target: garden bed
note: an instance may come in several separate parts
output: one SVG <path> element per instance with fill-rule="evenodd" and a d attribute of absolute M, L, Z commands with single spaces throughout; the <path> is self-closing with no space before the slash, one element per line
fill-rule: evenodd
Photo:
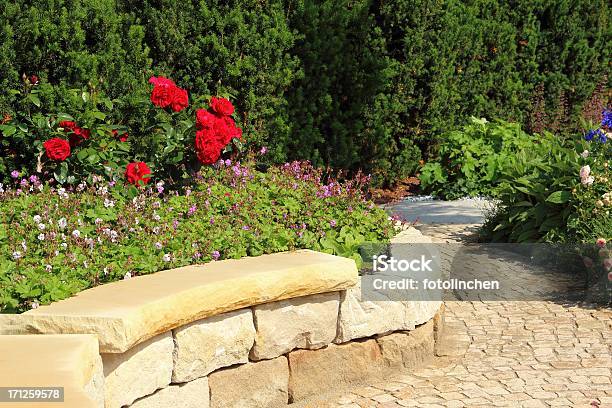
<path fill-rule="evenodd" d="M 14 187 L 6 186 L 0 196 L 0 312 L 20 312 L 69 297 L 89 287 L 173 268 L 225 259 L 232 259 L 303 248 L 327 252 L 361 261 L 358 251 L 361 243 L 385 241 L 393 234 L 394 228 L 386 213 L 363 199 L 359 183 L 322 182 L 321 174 L 306 163 L 293 163 L 259 172 L 251 165 L 232 164 L 228 162 L 205 169 L 193 185 L 173 191 L 165 190 L 163 184 L 131 190 L 122 185 L 100 181 L 91 187 L 45 187 L 35 179 L 16 179 Z"/>

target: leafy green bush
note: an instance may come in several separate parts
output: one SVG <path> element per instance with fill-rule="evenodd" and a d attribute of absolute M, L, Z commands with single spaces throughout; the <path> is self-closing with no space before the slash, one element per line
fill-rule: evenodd
<path fill-rule="evenodd" d="M 441 197 L 452 199 L 468 196 L 498 196 L 497 189 L 505 172 L 519 163 L 524 156 L 531 157 L 539 155 L 544 162 L 549 156 L 549 151 L 557 142 L 554 136 L 546 132 L 541 135 L 530 135 L 522 131 L 519 124 L 500 121 L 490 123 L 484 119 L 471 118 L 471 123 L 458 130 L 446 132 L 441 135 L 441 143 L 436 154 L 437 160 L 426 163 L 421 169 L 420 182 L 425 190 Z"/>
<path fill-rule="evenodd" d="M 170 268 L 219 259 L 237 258 L 302 248 L 317 250 L 352 258 L 360 263 L 359 246 L 366 242 L 386 242 L 395 230 L 386 213 L 363 199 L 361 189 L 364 178 L 342 184 L 335 181 L 322 182 L 320 172 L 314 170 L 309 164 L 296 162 L 271 168 L 265 173 L 255 171 L 254 166 L 228 163 L 217 168 L 207 168 L 194 187 L 177 192 L 165 191 L 162 185 L 140 191 L 125 190 L 121 184 L 98 183 L 85 191 L 44 187 L 37 193 L 39 183 L 35 180 L 16 181 L 14 187 L 0 187 L 0 312 L 23 311 L 41 304 L 63 299 L 91 286 Z M 27 193 L 32 186 L 34 193 Z"/>
<path fill-rule="evenodd" d="M 551 144 L 549 152 L 527 150 L 517 153 L 514 161 L 503 169 L 497 189 L 499 202 L 497 208 L 487 221 L 483 229 L 485 239 L 497 242 L 553 242 L 594 244 L 597 238 L 609 239 L 612 232 L 612 172 L 610 168 L 612 156 L 612 151 L 610 143 L 594 141 L 579 141 L 572 147 L 564 147 L 561 142 Z"/>

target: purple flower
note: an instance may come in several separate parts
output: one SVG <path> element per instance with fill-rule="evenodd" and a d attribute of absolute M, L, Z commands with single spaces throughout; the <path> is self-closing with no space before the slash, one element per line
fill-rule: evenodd
<path fill-rule="evenodd" d="M 337 224 L 335 220 L 331 220 L 330 222 L 330 226 L 333 228 L 336 227 Z"/>
<path fill-rule="evenodd" d="M 217 261 L 220 257 L 220 255 L 219 251 L 216 251 L 216 250 L 212 252 L 212 256 L 213 260 Z"/>
<path fill-rule="evenodd" d="M 266 154 L 268 150 L 267 147 L 263 146 L 260 150 L 259 152 L 261 155 L 265 155 Z"/>
<path fill-rule="evenodd" d="M 197 206 L 195 204 L 189 208 L 188 212 L 188 216 L 192 216 L 197 210 Z"/>
<path fill-rule="evenodd" d="M 226 159 L 225 161 L 225 165 L 228 167 L 231 166 L 231 161 L 230 159 Z"/>
<path fill-rule="evenodd" d="M 214 225 L 214 218 L 211 217 L 210 220 L 210 224 L 213 225 Z"/>
<path fill-rule="evenodd" d="M 29 177 L 29 181 L 34 184 L 36 184 L 38 181 L 38 177 L 36 175 L 32 175 Z"/>
<path fill-rule="evenodd" d="M 246 230 L 244 231 L 249 230 L 250 230 L 250 227 L 247 225 L 246 225 L 242 227 L 242 230 Z"/>
<path fill-rule="evenodd" d="M 11 177 L 15 179 L 17 179 L 18 178 L 20 174 L 19 171 L 15 170 L 14 169 L 11 173 Z"/>

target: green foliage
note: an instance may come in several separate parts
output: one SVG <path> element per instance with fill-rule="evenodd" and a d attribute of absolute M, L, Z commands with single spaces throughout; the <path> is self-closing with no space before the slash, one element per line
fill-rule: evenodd
<path fill-rule="evenodd" d="M 421 169 L 420 181 L 423 188 L 429 192 L 450 199 L 472 196 L 498 196 L 497 188 L 506 169 L 511 168 L 525 156 L 530 157 L 541 154 L 544 161 L 551 147 L 556 143 L 553 135 L 547 133 L 532 136 L 522 131 L 520 125 L 501 121 L 490 123 L 483 119 L 472 118 L 470 124 L 464 126 L 461 130 L 451 131 L 441 135 L 442 142 L 437 153 L 438 160 L 426 163 Z"/>
<path fill-rule="evenodd" d="M 540 108 L 554 113 L 563 94 L 569 116 L 561 119 L 573 128 L 580 108 L 609 68 L 609 56 L 605 47 L 610 43 L 609 7 L 605 1 L 535 0 L 505 1 L 481 0 L 402 0 L 391 2 L 375 0 L 272 0 L 264 2 L 253 0 L 146 0 L 22 0 L 0 4 L 0 87 L 5 90 L 20 88 L 23 74 L 39 76 L 38 97 L 47 114 L 75 111 L 68 90 L 74 87 L 101 90 L 115 104 L 109 121 L 124 127 L 139 141 L 144 140 L 154 123 L 139 102 L 148 94 L 147 79 L 154 73 L 170 77 L 192 94 L 226 96 L 238 102 L 236 119 L 254 149 L 267 145 L 271 162 L 295 158 L 309 159 L 317 164 L 371 172 L 376 184 L 390 184 L 414 172 L 422 155 L 434 156 L 440 135 L 465 124 L 470 116 L 500 118 L 525 124 Z M 14 115 L 23 109 L 7 91 L 0 96 L 0 113 Z M 537 85 L 544 84 L 545 107 L 531 103 Z M 143 144 L 137 148 L 143 155 L 147 146 Z"/>
<path fill-rule="evenodd" d="M 568 148 L 559 141 L 549 145 L 549 151 L 535 151 L 528 149 L 517 153 L 514 161 L 503 169 L 497 189 L 499 202 L 495 211 L 491 215 L 483 229 L 485 238 L 497 242 L 554 242 L 594 244 L 597 238 L 609 238 L 612 231 L 612 199 L 612 172 L 610 168 L 612 153 L 610 143 L 586 142 L 582 141 Z M 589 165 L 592 183 L 582 182 L 580 175 L 581 167 Z M 588 157 L 577 154 L 588 150 Z"/>
<path fill-rule="evenodd" d="M 387 242 L 395 230 L 386 213 L 363 199 L 359 185 L 354 182 L 334 183 L 332 195 L 321 194 L 328 187 L 321 182 L 321 174 L 304 164 L 294 163 L 280 168 L 272 167 L 266 173 L 256 172 L 252 166 L 233 165 L 216 170 L 208 168 L 199 183 L 178 193 L 168 191 L 162 195 L 155 191 L 100 184 L 80 193 L 53 189 L 46 186 L 40 193 L 17 193 L 14 189 L 0 194 L 0 312 L 20 312 L 28 309 L 36 302 L 41 304 L 63 299 L 91 286 L 122 279 L 127 271 L 132 276 L 147 274 L 166 269 L 211 261 L 218 255 L 221 260 L 305 248 L 353 258 L 360 264 L 359 247 L 364 243 Z"/>

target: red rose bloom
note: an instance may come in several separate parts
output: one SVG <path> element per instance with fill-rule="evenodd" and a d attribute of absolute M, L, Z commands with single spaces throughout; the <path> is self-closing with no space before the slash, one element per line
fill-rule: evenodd
<path fill-rule="evenodd" d="M 81 144 L 84 140 L 88 140 L 90 137 L 90 130 L 88 129 L 84 129 L 77 126 L 73 130 L 69 137 L 70 146 L 75 147 Z"/>
<path fill-rule="evenodd" d="M 177 87 L 175 83 L 171 80 L 163 77 L 151 77 L 148 82 L 154 85 L 154 87 L 150 97 L 151 102 L 156 106 L 163 108 L 169 107 L 176 112 L 179 112 L 188 106 L 188 95 L 187 91 L 181 88 Z"/>
<path fill-rule="evenodd" d="M 198 159 L 202 164 L 209 165 L 215 163 L 219 158 L 224 145 L 219 142 L 215 136 L 215 132 L 211 129 L 204 129 L 196 132 L 196 139 L 195 146 Z"/>
<path fill-rule="evenodd" d="M 234 108 L 231 102 L 224 98 L 212 97 L 211 99 L 210 106 L 213 111 L 219 115 L 224 116 L 230 116 L 234 112 Z"/>
<path fill-rule="evenodd" d="M 241 138 L 242 130 L 236 127 L 234 120 L 230 117 L 222 117 L 217 120 L 215 124 L 215 130 L 217 138 L 224 146 L 230 143 L 233 138 Z"/>
<path fill-rule="evenodd" d="M 210 112 L 206 110 L 202 109 L 198 109 L 196 112 L 196 123 L 198 129 L 205 129 L 205 128 L 209 129 L 214 127 L 217 120 L 217 116 Z"/>
<path fill-rule="evenodd" d="M 187 91 L 183 89 L 178 87 L 173 87 L 173 98 L 171 104 L 172 111 L 179 112 L 188 106 L 188 95 Z"/>
<path fill-rule="evenodd" d="M 153 84 L 155 86 L 159 86 L 176 87 L 175 83 L 171 80 L 164 77 L 156 77 L 152 76 L 149 80 L 149 83 Z"/>
<path fill-rule="evenodd" d="M 126 132 L 120 135 L 119 134 L 117 130 L 112 130 L 112 132 L 113 136 L 117 138 L 122 142 L 126 142 L 128 138 L 128 133 Z"/>
<path fill-rule="evenodd" d="M 66 131 L 72 131 L 76 128 L 77 128 L 76 122 L 72 121 L 60 121 L 59 126 L 59 127 L 64 129 Z"/>
<path fill-rule="evenodd" d="M 163 108 L 168 107 L 172 103 L 174 96 L 173 88 L 166 86 L 155 86 L 151 94 L 150 99 L 152 103 L 156 106 Z"/>
<path fill-rule="evenodd" d="M 132 162 L 134 163 L 129 163 L 126 167 L 125 175 L 127 180 L 130 184 L 138 185 L 142 184 L 146 184 L 149 182 L 150 178 L 151 171 L 147 164 L 143 162 Z"/>
<path fill-rule="evenodd" d="M 45 148 L 46 154 L 49 159 L 57 161 L 63 161 L 70 156 L 71 152 L 70 145 L 66 140 L 59 138 L 53 138 L 43 143 L 43 147 Z"/>

